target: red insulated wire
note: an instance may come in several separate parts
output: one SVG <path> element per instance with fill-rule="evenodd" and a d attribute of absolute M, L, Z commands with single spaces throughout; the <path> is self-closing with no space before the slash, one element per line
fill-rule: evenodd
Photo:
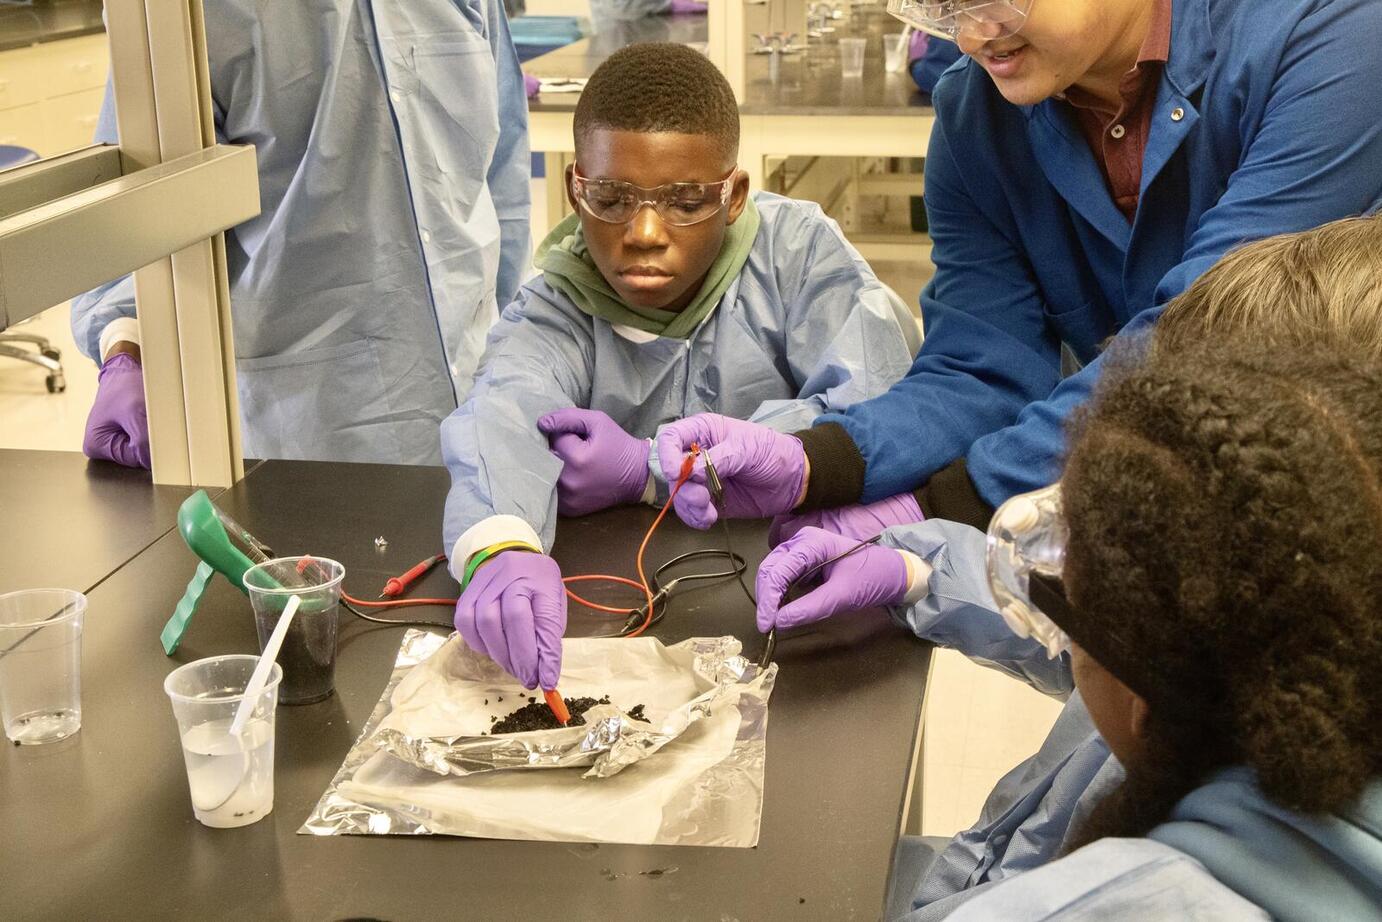
<path fill-rule="evenodd" d="M 694 461 L 700 450 L 698 445 L 694 445 L 684 462 L 667 501 L 643 538 L 636 559 L 639 581 L 618 576 L 602 574 L 588 574 L 564 577 L 563 584 L 592 581 L 619 583 L 642 591 L 646 599 L 646 611 L 644 621 L 638 628 L 626 635 L 632 637 L 641 635 L 650 624 L 654 613 L 653 593 L 644 569 L 644 557 L 649 542 L 665 516 L 681 486 L 688 480 L 693 469 Z M 455 606 L 459 599 L 425 598 L 379 601 L 357 599 L 342 591 L 342 598 L 353 605 L 371 608 L 390 608 L 428 605 Z M 395 582 L 401 582 L 403 588 L 432 566 L 445 559 L 445 555 L 438 555 L 420 563 L 400 577 L 390 579 L 386 585 L 385 594 L 393 594 L 388 591 Z M 589 601 L 566 588 L 566 593 L 569 598 L 587 608 L 608 613 L 626 615 L 633 613 L 636 609 L 610 607 Z"/>

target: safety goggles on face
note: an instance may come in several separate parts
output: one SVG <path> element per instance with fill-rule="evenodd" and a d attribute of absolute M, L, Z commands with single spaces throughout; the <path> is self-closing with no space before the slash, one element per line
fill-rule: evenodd
<path fill-rule="evenodd" d="M 1000 506 L 992 519 L 987 536 L 987 567 L 990 586 L 1004 621 L 1019 637 L 1033 637 L 1045 647 L 1050 657 L 1054 658 L 1071 646 L 1069 636 L 1051 619 L 1053 615 L 1062 620 L 1070 608 L 1061 580 L 1068 532 L 1063 515 L 1060 486 L 1056 484 L 1040 490 L 1012 497 Z"/>
<path fill-rule="evenodd" d="M 890 14 L 924 32 L 951 41 L 957 41 L 962 34 L 968 34 L 984 40 L 993 40 L 1016 34 L 1022 27 L 1034 0 L 889 0 L 887 9 Z"/>
<path fill-rule="evenodd" d="M 722 180 L 711 183 L 680 182 L 647 189 L 622 181 L 585 178 L 574 170 L 572 180 L 573 195 L 585 211 L 598 220 L 613 224 L 624 224 L 632 220 L 644 205 L 651 205 L 664 223 L 675 226 L 689 226 L 705 221 L 720 211 L 729 201 L 737 168 Z"/>

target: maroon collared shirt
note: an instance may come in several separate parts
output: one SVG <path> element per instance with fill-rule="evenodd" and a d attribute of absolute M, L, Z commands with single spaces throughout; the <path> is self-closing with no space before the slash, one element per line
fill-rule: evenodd
<path fill-rule="evenodd" d="M 1115 110 L 1076 87 L 1071 87 L 1065 95 L 1066 102 L 1072 107 L 1081 130 L 1104 176 L 1113 201 L 1130 223 L 1133 219 L 1138 204 L 1143 162 L 1160 75 L 1169 56 L 1171 32 L 1171 0 L 1156 0 L 1151 23 L 1134 68 L 1124 75 L 1119 87 L 1120 105 Z"/>

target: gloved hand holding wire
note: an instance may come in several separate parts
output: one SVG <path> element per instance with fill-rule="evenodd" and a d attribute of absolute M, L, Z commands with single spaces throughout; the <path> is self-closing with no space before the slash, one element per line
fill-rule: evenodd
<path fill-rule="evenodd" d="M 723 487 L 723 503 L 718 510 L 709 492 L 704 459 L 697 458 L 689 478 L 672 501 L 678 516 L 689 526 L 703 530 L 713 526 L 721 513 L 733 518 L 763 518 L 791 511 L 801 499 L 806 471 L 806 456 L 800 440 L 767 427 L 717 414 L 700 414 L 663 426 L 655 440 L 660 467 L 668 481 L 674 480 L 693 443 L 710 454 Z"/>
<path fill-rule="evenodd" d="M 773 629 L 787 629 L 821 620 L 842 613 L 901 603 L 906 596 L 914 574 L 909 571 L 909 564 L 902 552 L 874 544 L 865 544 L 813 527 L 805 527 L 772 551 L 761 563 L 756 582 L 757 628 L 765 633 Z M 813 576 L 819 570 L 821 582 L 794 602 L 786 599 L 789 589 Z"/>
<path fill-rule="evenodd" d="M 469 647 L 487 655 L 529 689 L 541 686 L 544 690 L 557 688 L 561 669 L 562 641 L 567 622 L 567 602 L 559 566 L 550 556 L 522 550 L 507 550 L 487 559 L 475 572 L 456 603 L 455 626 Z"/>
<path fill-rule="evenodd" d="M 564 463 L 558 482 L 558 511 L 565 516 L 581 516 L 614 506 L 636 503 L 643 497 L 650 475 L 648 464 L 650 441 L 631 436 L 608 415 L 600 411 L 577 408 L 565 408 L 542 416 L 537 423 L 538 429 L 548 437 L 552 453 Z"/>
<path fill-rule="evenodd" d="M 902 493 L 876 502 L 801 513 L 791 513 L 775 517 L 769 530 L 769 546 L 775 547 L 808 526 L 816 527 L 857 541 L 876 537 L 889 527 L 922 522 L 925 518 L 913 493 Z"/>

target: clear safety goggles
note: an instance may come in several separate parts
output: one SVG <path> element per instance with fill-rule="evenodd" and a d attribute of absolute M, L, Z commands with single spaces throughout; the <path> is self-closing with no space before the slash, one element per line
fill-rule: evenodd
<path fill-rule="evenodd" d="M 574 171 L 572 177 L 573 195 L 585 211 L 598 220 L 613 224 L 624 224 L 632 220 L 644 205 L 651 205 L 664 223 L 675 226 L 689 226 L 705 221 L 720 211 L 729 201 L 737 168 L 722 180 L 711 183 L 682 182 L 647 188 L 620 181 L 587 178 Z"/>
<path fill-rule="evenodd" d="M 1032 637 L 1045 647 L 1050 657 L 1054 658 L 1070 647 L 1070 638 L 1051 618 L 1052 613 L 1059 616 L 1070 609 L 1061 580 L 1068 532 L 1063 513 L 1059 483 L 1042 489 L 1012 497 L 998 508 L 991 522 L 987 536 L 987 568 L 990 587 L 1004 621 L 1019 637 Z"/>
<path fill-rule="evenodd" d="M 1022 28 L 1034 0 L 889 0 L 887 8 L 890 14 L 924 32 L 951 41 L 957 41 L 961 35 L 969 35 L 982 40 L 994 40 L 1015 34 Z"/>

